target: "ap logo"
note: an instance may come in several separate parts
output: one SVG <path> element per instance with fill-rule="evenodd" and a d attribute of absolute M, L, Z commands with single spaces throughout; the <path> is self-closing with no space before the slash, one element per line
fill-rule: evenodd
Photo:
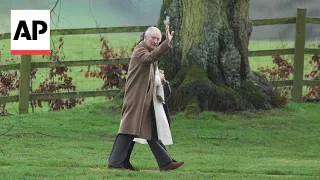
<path fill-rule="evenodd" d="M 11 10 L 11 54 L 16 55 L 46 55 L 50 54 L 50 10 Z"/>

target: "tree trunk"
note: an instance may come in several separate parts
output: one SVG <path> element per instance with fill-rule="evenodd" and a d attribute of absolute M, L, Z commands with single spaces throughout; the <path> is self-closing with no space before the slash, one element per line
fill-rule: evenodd
<path fill-rule="evenodd" d="M 163 32 L 165 28 L 164 21 L 168 15 L 170 19 L 170 29 L 175 32 L 171 50 L 160 62 L 160 68 L 164 69 L 166 77 L 169 80 L 172 87 L 172 97 L 170 103 L 171 110 L 176 111 L 185 111 L 189 114 L 193 114 L 206 110 L 216 110 L 223 111 L 242 110 L 250 108 L 267 109 L 271 108 L 273 95 L 272 87 L 267 80 L 256 72 L 251 72 L 248 60 L 248 47 L 250 35 L 252 31 L 252 26 L 249 16 L 249 0 L 198 0 L 194 1 L 188 0 L 163 0 L 158 26 Z"/>

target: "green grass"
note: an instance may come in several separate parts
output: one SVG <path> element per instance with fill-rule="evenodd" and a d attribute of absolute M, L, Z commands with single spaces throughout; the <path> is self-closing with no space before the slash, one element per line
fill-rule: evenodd
<path fill-rule="evenodd" d="M 109 110 L 110 104 L 103 102 L 92 102 L 81 107 L 71 110 L 56 112 L 9 116 L 0 119 L 0 151 L 0 176 L 4 179 L 145 179 L 278 179 L 315 179 L 320 178 L 320 146 L 319 142 L 320 132 L 320 123 L 319 104 L 299 104 L 291 103 L 285 108 L 268 111 L 246 112 L 235 114 L 224 114 L 216 112 L 205 112 L 195 119 L 187 119 L 182 112 L 173 116 L 172 129 L 174 144 L 167 149 L 174 159 L 185 161 L 185 165 L 174 171 L 160 173 L 155 160 L 148 146 L 137 144 L 134 150 L 132 160 L 133 165 L 142 171 L 138 172 L 111 170 L 106 169 L 107 160 L 120 123 L 120 113 Z M 11 131 L 5 132 L 12 127 Z"/>

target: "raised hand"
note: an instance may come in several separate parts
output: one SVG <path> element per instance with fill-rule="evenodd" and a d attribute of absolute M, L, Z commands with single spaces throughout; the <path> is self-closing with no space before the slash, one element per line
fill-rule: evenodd
<path fill-rule="evenodd" d="M 170 34 L 169 27 L 168 25 L 166 28 L 166 39 L 170 40 L 169 41 L 170 43 L 172 39 L 174 34 L 174 32 L 173 30 Z"/>

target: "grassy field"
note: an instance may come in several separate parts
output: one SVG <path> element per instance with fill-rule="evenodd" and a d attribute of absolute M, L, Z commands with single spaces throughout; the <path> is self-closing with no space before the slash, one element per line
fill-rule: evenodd
<path fill-rule="evenodd" d="M 320 146 L 319 142 L 320 132 L 320 123 L 319 104 L 298 104 L 290 103 L 287 107 L 270 111 L 246 112 L 235 114 L 223 114 L 215 112 L 205 112 L 195 119 L 188 119 L 182 112 L 173 116 L 172 129 L 174 144 L 167 149 L 174 159 L 185 161 L 185 165 L 175 171 L 167 172 L 159 172 L 156 162 L 148 146 L 137 144 L 134 150 L 132 160 L 133 165 L 138 168 L 139 172 L 112 170 L 106 169 L 107 161 L 114 139 L 118 130 L 120 119 L 120 112 L 110 110 L 111 105 L 119 103 L 91 103 L 72 110 L 57 112 L 43 113 L 5 117 L 0 119 L 0 179 L 130 179 L 217 179 L 221 180 L 244 179 L 282 179 L 307 180 L 320 178 Z"/>
<path fill-rule="evenodd" d="M 66 60 L 80 60 L 101 59 L 100 53 L 101 44 L 99 40 L 100 35 L 72 35 L 64 37 L 65 43 L 63 47 L 63 51 L 66 57 Z M 69 67 L 73 71 L 67 74 L 73 78 L 73 83 L 77 86 L 77 90 L 80 91 L 95 90 L 100 88 L 103 84 L 103 80 L 95 78 L 85 78 L 85 72 L 87 71 L 87 67 Z M 125 47 L 129 53 L 134 43 L 138 41 L 140 37 L 140 33 L 124 33 L 120 34 L 101 34 L 108 39 L 109 45 L 117 51 L 121 47 Z M 294 48 L 294 41 L 269 41 L 265 40 L 263 41 L 251 40 L 249 46 L 249 50 L 265 50 L 269 49 Z M 251 69 L 255 71 L 260 67 L 273 67 L 272 59 L 269 55 L 264 57 L 250 57 L 249 60 Z M 12 60 L 9 62 L 14 62 L 18 63 L 20 60 L 20 56 L 10 56 L 10 40 L 0 40 L 0 47 L 4 47 L 1 53 L 1 62 L 8 60 Z M 42 82 L 49 77 L 49 68 L 40 68 L 36 74 L 36 78 L 33 82 L 33 90 L 37 88 L 40 82 Z M 305 57 L 305 74 L 311 71 L 311 67 L 308 63 L 311 59 L 310 54 Z M 16 103 L 8 104 L 8 108 L 11 113 L 16 113 L 18 108 Z M 306 42 L 306 47 L 316 48 L 319 42 L 313 41 L 315 42 Z M 58 40 L 60 36 L 53 36 L 52 39 L 56 48 L 59 44 Z M 39 56 L 33 56 L 33 61 L 49 61 Z M 104 99 L 99 97 L 97 98 L 86 98 L 86 101 L 91 101 L 102 100 Z M 293 55 L 283 56 L 289 60 L 293 60 Z M 47 111 L 47 108 L 39 109 L 39 108 L 35 111 Z M 19 92 L 17 91 L 11 93 L 12 96 Z M 91 66 L 91 70 L 98 69 Z M 307 91 L 306 86 L 304 90 L 305 94 Z"/>
<path fill-rule="evenodd" d="M 108 156 L 120 122 L 120 111 L 110 111 L 110 107 L 120 102 L 108 102 L 102 97 L 86 98 L 85 103 L 75 109 L 57 112 L 47 112 L 48 108 L 37 109 L 35 114 L 9 116 L 0 118 L 0 179 L 128 179 L 266 179 L 320 179 L 320 130 L 320 115 L 318 111 L 320 105 L 304 103 L 300 104 L 289 103 L 287 107 L 268 111 L 246 112 L 234 114 L 225 114 L 214 112 L 205 112 L 195 119 L 188 119 L 182 112 L 173 116 L 172 131 L 175 144 L 168 149 L 173 158 L 185 161 L 185 165 L 180 169 L 170 172 L 159 172 L 156 162 L 148 146 L 144 145 L 137 145 L 134 150 L 132 160 L 133 165 L 142 171 L 138 172 L 111 170 L 106 169 Z M 102 59 L 99 55 L 100 47 L 97 35 L 92 36 L 65 36 L 64 52 L 67 60 Z M 94 90 L 102 86 L 103 81 L 99 79 L 84 78 L 85 67 L 73 67 L 69 75 L 73 77 L 79 91 Z M 111 46 L 116 48 L 122 46 L 129 48 L 139 39 L 139 34 L 109 34 L 108 39 Z M 277 41 L 250 41 L 249 50 L 256 50 L 286 48 L 293 48 L 293 42 Z M 272 66 L 271 57 L 255 57 L 250 59 L 250 66 L 254 71 L 259 67 Z M 1 57 L 1 61 L 12 58 L 18 62 L 17 57 L 9 57 L 9 40 L 4 40 L 0 42 L 0 48 L 5 44 Z M 48 69 L 40 69 L 33 87 L 48 77 Z M 17 103 L 8 103 L 7 107 L 10 113 L 17 114 Z M 318 42 L 308 42 L 307 47 L 315 48 Z M 37 56 L 33 61 L 46 61 Z M 306 65 L 310 58 L 306 55 Z M 308 65 L 304 68 L 308 71 Z"/>

